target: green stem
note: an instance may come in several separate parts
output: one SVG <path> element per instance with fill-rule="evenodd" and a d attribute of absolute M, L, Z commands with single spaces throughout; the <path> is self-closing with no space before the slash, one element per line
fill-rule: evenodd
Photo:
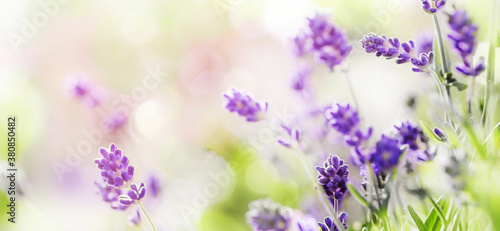
<path fill-rule="evenodd" d="M 469 89 L 468 87 L 467 100 L 467 110 L 470 115 L 472 115 L 472 102 L 474 94 L 476 82 L 476 77 L 471 77 L 470 84 Z"/>
<path fill-rule="evenodd" d="M 436 31 L 438 43 L 438 46 L 440 54 L 442 69 L 445 80 L 449 78 L 449 76 L 447 75 L 451 74 L 447 63 L 445 49 L 444 50 L 444 45 L 442 37 L 442 33 L 440 28 L 439 21 L 437 15 L 438 14 L 433 14 L 433 21 Z"/>
<path fill-rule="evenodd" d="M 497 41 L 498 31 L 498 21 L 497 17 L 498 17 L 499 4 L 497 0 L 491 0 L 490 10 L 490 26 L 489 30 L 490 34 L 489 47 L 488 55 L 487 74 L 486 86 L 484 102 L 484 107 L 482 117 L 482 122 L 486 129 L 487 123 L 486 124 L 487 117 L 487 110 L 490 98 L 492 93 L 493 93 L 495 72 L 495 50 Z"/>
<path fill-rule="evenodd" d="M 144 207 L 140 201 L 138 204 L 144 214 L 149 222 L 153 231 L 156 231 L 157 230 L 151 218 Z"/>

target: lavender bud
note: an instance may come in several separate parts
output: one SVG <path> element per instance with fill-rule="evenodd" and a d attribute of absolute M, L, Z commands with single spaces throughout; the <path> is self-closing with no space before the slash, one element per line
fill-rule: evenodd
<path fill-rule="evenodd" d="M 290 227 L 292 214 L 292 210 L 279 204 L 274 202 L 270 199 L 262 199 L 251 202 L 249 205 L 250 210 L 246 213 L 247 221 L 252 227 L 254 231 L 285 231 Z"/>
<path fill-rule="evenodd" d="M 263 118 L 268 106 L 267 102 L 263 103 L 262 104 L 256 101 L 249 95 L 242 91 L 232 88 L 226 93 L 222 96 L 228 100 L 226 104 L 225 103 L 225 108 L 232 112 L 236 112 L 240 116 L 245 117 L 248 122 L 253 122 L 261 120 Z"/>
<path fill-rule="evenodd" d="M 324 219 L 324 223 L 318 223 L 318 224 L 321 229 L 321 231 L 337 231 L 339 230 L 337 226 L 334 224 L 333 220 L 329 217 L 325 217 Z M 345 223 L 345 221 L 347 217 L 347 213 L 343 212 L 339 215 L 339 219 L 342 224 L 347 231 L 347 226 Z"/>

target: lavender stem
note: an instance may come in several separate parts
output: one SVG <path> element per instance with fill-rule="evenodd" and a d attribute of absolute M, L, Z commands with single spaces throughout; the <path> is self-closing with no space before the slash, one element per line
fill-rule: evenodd
<path fill-rule="evenodd" d="M 144 207 L 140 201 L 138 204 L 144 214 L 149 222 L 153 231 L 156 231 L 157 230 L 151 218 Z"/>

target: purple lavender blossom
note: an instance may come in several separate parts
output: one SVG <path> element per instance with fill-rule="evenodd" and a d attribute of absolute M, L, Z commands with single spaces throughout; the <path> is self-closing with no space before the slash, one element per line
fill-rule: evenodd
<path fill-rule="evenodd" d="M 291 223 L 292 210 L 279 204 L 274 202 L 270 199 L 263 199 L 254 201 L 249 204 L 249 210 L 246 214 L 247 221 L 253 229 L 255 231 L 285 231 L 290 227 Z"/>
<path fill-rule="evenodd" d="M 339 230 L 337 226 L 334 224 L 333 220 L 329 217 L 325 217 L 324 219 L 324 223 L 318 223 L 318 224 L 321 229 L 321 231 L 337 231 Z M 346 226 L 345 221 L 347 217 L 347 213 L 343 212 L 339 215 L 339 219 L 342 224 L 344 227 L 344 229 L 347 229 L 347 224 Z"/>
<path fill-rule="evenodd" d="M 446 135 L 445 134 L 442 130 L 438 128 L 434 128 L 433 131 L 435 135 L 439 137 L 442 141 L 446 141 L 447 139 Z"/>
<path fill-rule="evenodd" d="M 128 217 L 128 221 L 131 226 L 135 226 L 139 225 L 139 224 L 141 221 L 141 217 L 139 209 L 137 209 L 133 211 Z"/>
<path fill-rule="evenodd" d="M 401 43 L 397 38 L 388 38 L 385 36 L 380 36 L 372 33 L 367 35 L 362 39 L 361 44 L 367 53 L 374 53 L 378 57 L 382 56 L 389 59 L 397 58 L 395 63 L 400 64 L 411 62 L 414 66 L 411 71 L 418 72 L 426 72 L 430 70 L 431 64 L 434 58 L 433 52 L 416 54 L 414 41 L 410 40 L 410 41 Z"/>
<path fill-rule="evenodd" d="M 348 42 L 347 34 L 341 29 L 328 22 L 330 15 L 326 14 L 317 14 L 312 18 L 308 18 L 308 27 L 304 28 L 294 40 L 297 46 L 296 53 L 300 56 L 310 53 L 314 55 L 316 62 L 320 64 L 324 64 L 332 70 L 336 66 L 340 64 L 349 54 L 353 47 Z"/>
<path fill-rule="evenodd" d="M 395 125 L 394 126 L 397 132 L 395 138 L 399 140 L 400 146 L 404 145 L 408 145 L 407 160 L 411 162 L 418 161 L 427 161 L 433 158 L 429 152 L 428 141 L 427 137 L 423 136 L 421 130 L 416 126 L 409 121 L 405 122 L 401 122 Z"/>
<path fill-rule="evenodd" d="M 250 95 L 246 94 L 244 91 L 240 91 L 234 88 L 232 88 L 226 93 L 222 96 L 228 100 L 226 104 L 225 103 L 225 108 L 232 112 L 236 112 L 240 116 L 245 117 L 248 122 L 255 122 L 261 120 L 264 116 L 264 115 L 267 110 L 268 106 L 267 102 L 261 104 L 253 99 Z"/>
<path fill-rule="evenodd" d="M 107 119 L 104 121 L 104 125 L 109 132 L 114 132 L 126 123 L 128 119 L 128 116 L 122 111 L 116 111 Z"/>
<path fill-rule="evenodd" d="M 384 135 L 382 135 L 380 139 L 376 144 L 375 148 L 371 150 L 369 160 L 372 164 L 375 173 L 378 174 L 382 172 L 388 171 L 397 166 L 399 158 L 403 152 L 400 149 L 399 141 L 396 139 L 390 138 Z"/>
<path fill-rule="evenodd" d="M 315 167 L 319 174 L 318 177 L 318 182 L 322 185 L 324 190 L 326 194 L 330 199 L 334 199 L 341 200 L 344 196 L 347 191 L 347 179 L 349 172 L 347 169 L 348 165 L 343 163 L 345 162 L 335 155 L 330 155 L 326 161 L 324 162 L 323 167 L 317 166 Z"/>
<path fill-rule="evenodd" d="M 151 175 L 148 179 L 147 183 L 148 187 L 148 190 L 153 197 L 157 197 L 161 192 L 161 184 L 159 179 L 155 175 Z"/>
<path fill-rule="evenodd" d="M 318 227 L 317 222 L 315 218 L 311 216 L 303 216 L 302 214 L 302 216 L 294 218 L 292 222 L 292 230 L 299 231 L 317 231 L 318 229 Z"/>
<path fill-rule="evenodd" d="M 421 0 L 423 10 L 428 13 L 431 14 L 433 14 L 442 9 L 445 5 L 446 1 L 444 0 Z"/>
<path fill-rule="evenodd" d="M 108 202 L 110 205 L 112 209 L 122 210 L 126 210 L 128 207 L 128 205 L 123 205 L 118 202 L 118 199 L 122 192 L 122 190 L 113 186 L 107 185 L 104 181 L 100 180 L 94 182 L 99 190 L 98 194 L 99 193 L 102 197 L 103 201 Z"/>
<path fill-rule="evenodd" d="M 97 167 L 101 170 L 101 175 L 103 179 L 107 184 L 112 186 L 119 187 L 132 180 L 134 173 L 134 168 L 131 164 L 130 166 L 128 157 L 122 154 L 122 150 L 117 148 L 114 144 L 111 144 L 109 149 L 101 148 L 99 153 L 103 156 L 93 161 L 97 164 Z"/>
<path fill-rule="evenodd" d="M 456 67 L 457 70 L 467 76 L 475 77 L 482 73 L 485 69 L 485 62 L 484 57 L 480 57 L 475 67 L 472 62 L 472 57 L 474 54 L 477 44 L 475 34 L 477 30 L 477 26 L 472 23 L 469 17 L 465 11 L 461 10 L 456 10 L 453 14 L 449 15 L 448 23 L 451 31 L 448 37 L 453 41 L 455 50 L 459 53 L 462 59 L 463 63 L 462 63 Z"/>
<path fill-rule="evenodd" d="M 120 195 L 118 199 L 119 203 L 123 205 L 130 205 L 134 203 L 137 203 L 145 196 L 146 192 L 146 188 L 144 183 L 141 183 L 140 186 L 135 185 L 137 184 L 132 184 L 130 185 L 130 189 L 127 193 L 126 195 Z"/>
<path fill-rule="evenodd" d="M 337 104 L 333 106 L 326 108 L 325 112 L 325 116 L 328 122 L 328 125 L 332 127 L 339 132 L 344 135 L 344 137 L 346 144 L 353 147 L 357 147 L 361 145 L 363 141 L 368 140 L 371 136 L 372 130 L 370 127 L 366 132 L 362 132 L 359 128 L 359 121 L 360 121 L 357 110 L 353 108 L 348 104 L 345 105 Z"/>
<path fill-rule="evenodd" d="M 289 138 L 285 138 L 281 137 L 278 139 L 278 143 L 279 143 L 285 147 L 291 148 L 294 144 L 300 144 L 302 133 L 301 131 L 295 128 L 290 127 L 283 124 L 281 126 L 286 133 L 288 134 Z"/>
<path fill-rule="evenodd" d="M 432 51 L 433 49 L 434 37 L 432 33 L 428 32 L 424 32 L 419 34 L 418 33 L 415 44 L 417 53 L 419 54 L 424 53 L 428 53 Z"/>
<path fill-rule="evenodd" d="M 306 86 L 307 80 L 311 72 L 311 68 L 309 67 L 303 67 L 298 71 L 297 71 L 293 79 L 292 80 L 292 88 L 296 91 L 300 91 L 304 90 Z"/>

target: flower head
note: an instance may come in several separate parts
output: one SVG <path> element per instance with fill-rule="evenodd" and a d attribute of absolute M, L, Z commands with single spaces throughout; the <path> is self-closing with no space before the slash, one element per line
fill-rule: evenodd
<path fill-rule="evenodd" d="M 337 226 L 334 224 L 333 220 L 329 217 L 325 217 L 324 219 L 324 223 L 318 223 L 318 224 L 321 229 L 321 231 L 337 231 L 339 230 Z M 342 224 L 344 227 L 344 229 L 347 229 L 347 224 L 346 226 L 345 221 L 347 217 L 347 213 L 343 212 L 339 215 L 339 219 Z"/>
<path fill-rule="evenodd" d="M 445 5 L 446 1 L 444 0 L 421 0 L 422 7 L 424 11 L 430 14 L 433 14 L 442 9 Z"/>
<path fill-rule="evenodd" d="M 426 161 L 430 159 L 430 156 L 428 152 L 428 140 L 422 134 L 421 130 L 417 126 L 413 125 L 410 121 L 405 121 L 407 122 L 402 122 L 395 125 L 394 126 L 397 132 L 395 138 L 399 140 L 401 146 L 404 145 L 408 145 L 408 152 L 407 156 L 411 159 L 419 161 Z"/>
<path fill-rule="evenodd" d="M 290 226 L 291 222 L 292 210 L 279 204 L 274 202 L 270 199 L 263 199 L 254 201 L 249 204 L 249 208 L 250 210 L 246 213 L 247 221 L 252 227 L 254 231 L 283 231 L 287 230 Z"/>
<path fill-rule="evenodd" d="M 130 188 L 126 195 L 120 195 L 118 199 L 119 203 L 123 205 L 131 205 L 131 204 L 139 202 L 145 195 L 146 191 L 146 188 L 144 183 L 141 183 L 140 186 L 135 185 L 137 184 L 132 184 L 131 183 Z"/>
<path fill-rule="evenodd" d="M 382 135 L 380 140 L 376 144 L 375 148 L 371 150 L 369 160 L 372 164 L 376 174 L 382 173 L 381 172 L 390 170 L 396 166 L 397 166 L 400 155 L 401 156 L 402 152 L 400 149 L 399 141 L 396 139 L 390 138 L 384 135 Z"/>
<path fill-rule="evenodd" d="M 477 26 L 472 23 L 469 17 L 465 11 L 461 10 L 456 10 L 453 14 L 449 15 L 448 24 L 451 30 L 450 34 L 447 36 L 452 40 L 454 44 L 454 49 L 459 53 L 461 57 L 463 62 L 456 67 L 457 70 L 467 76 L 475 77 L 482 73 L 485 69 L 485 62 L 483 57 L 480 57 L 476 65 L 473 65 L 472 60 L 477 44 L 475 34 L 477 30 Z"/>
<path fill-rule="evenodd" d="M 338 104 L 326 109 L 325 115 L 329 125 L 342 134 L 347 135 L 351 135 L 357 128 L 359 123 L 359 119 L 358 112 L 348 104 L 344 105 Z"/>
<path fill-rule="evenodd" d="M 388 38 L 385 36 L 380 36 L 372 33 L 367 35 L 361 40 L 361 44 L 367 53 L 375 53 L 376 57 L 382 56 L 387 59 L 391 59 L 396 58 L 396 63 L 401 64 L 405 63 L 410 62 L 415 66 L 411 69 L 415 72 L 427 72 L 429 69 L 429 65 L 432 63 L 434 56 L 432 52 L 416 54 L 414 41 L 410 40 L 410 41 L 401 43 L 398 38 Z"/>
<path fill-rule="evenodd" d="M 236 112 L 240 116 L 245 117 L 248 122 L 253 122 L 258 121 L 263 118 L 264 114 L 267 110 L 268 105 L 267 102 L 263 103 L 260 103 L 256 101 L 249 95 L 242 91 L 232 88 L 226 93 L 222 96 L 227 99 L 227 103 L 225 104 L 225 108 L 232 112 Z"/>
<path fill-rule="evenodd" d="M 112 209 L 122 210 L 126 210 L 128 207 L 128 205 L 123 205 L 118 202 L 118 197 L 122 194 L 122 190 L 113 186 L 107 185 L 104 181 L 100 180 L 94 182 L 99 190 L 98 194 L 99 193 L 102 197 L 103 201 L 109 203 Z"/>
<path fill-rule="evenodd" d="M 100 153 L 102 157 L 93 161 L 97 164 L 97 166 L 101 171 L 101 175 L 105 183 L 112 186 L 119 187 L 132 180 L 134 173 L 134 166 L 129 165 L 129 161 L 128 157 L 123 154 L 121 149 L 119 149 L 113 144 L 111 144 L 109 149 L 101 148 Z"/>
<path fill-rule="evenodd" d="M 150 193 L 153 197 L 157 197 L 161 192 L 161 185 L 160 181 L 157 176 L 153 175 L 151 175 L 148 179 L 147 183 Z"/>
<path fill-rule="evenodd" d="M 340 64 L 349 54 L 353 47 L 348 42 L 347 34 L 341 29 L 328 22 L 331 15 L 325 14 L 317 14 L 313 17 L 308 19 L 308 26 L 302 30 L 294 40 L 297 46 L 297 54 L 301 56 L 308 53 L 312 53 L 315 57 L 317 63 L 327 65 L 332 71 L 335 66 Z"/>
<path fill-rule="evenodd" d="M 318 178 L 318 182 L 322 185 L 325 192 L 329 198 L 338 200 L 342 199 L 347 191 L 347 179 L 349 171 L 348 170 L 348 165 L 344 164 L 344 161 L 335 155 L 330 155 L 326 161 L 324 162 L 323 166 L 316 166 L 316 170 L 319 172 Z"/>
<path fill-rule="evenodd" d="M 302 215 L 302 216 L 294 218 L 293 222 L 292 223 L 292 230 L 299 231 L 317 231 L 318 229 L 317 221 L 311 216 L 306 216 Z"/>

